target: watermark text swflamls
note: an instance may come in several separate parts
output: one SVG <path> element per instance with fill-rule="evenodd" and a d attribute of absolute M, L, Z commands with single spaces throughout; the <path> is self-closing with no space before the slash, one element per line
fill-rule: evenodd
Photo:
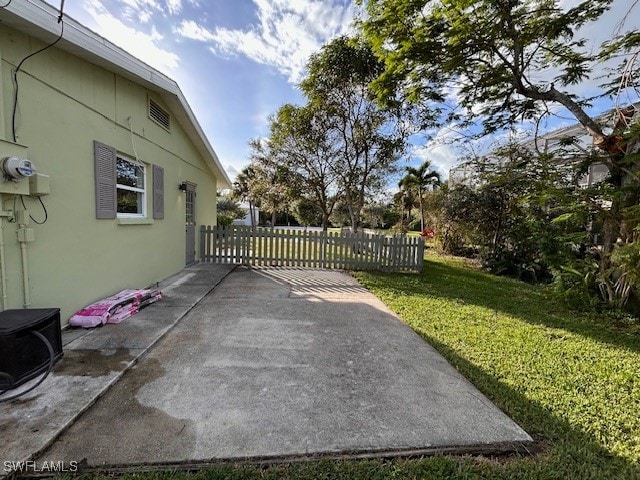
<path fill-rule="evenodd" d="M 38 462 L 30 460 L 25 461 L 3 461 L 3 468 L 5 473 L 74 473 L 78 471 L 78 462 L 76 461 L 67 462 L 61 461 L 40 461 Z"/>

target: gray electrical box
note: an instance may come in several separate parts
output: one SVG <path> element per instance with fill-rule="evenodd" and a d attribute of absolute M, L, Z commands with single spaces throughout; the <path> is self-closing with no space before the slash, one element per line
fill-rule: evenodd
<path fill-rule="evenodd" d="M 35 241 L 35 232 L 33 228 L 21 228 L 17 230 L 17 234 L 18 242 L 23 243 L 30 243 Z"/>
<path fill-rule="evenodd" d="M 38 173 L 36 173 L 29 178 L 29 195 L 34 196 L 40 196 L 50 194 L 50 186 L 49 177 L 50 176 Z"/>

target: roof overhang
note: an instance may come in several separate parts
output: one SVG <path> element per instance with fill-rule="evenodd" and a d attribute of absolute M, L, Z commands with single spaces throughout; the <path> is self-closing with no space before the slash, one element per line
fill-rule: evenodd
<path fill-rule="evenodd" d="M 231 181 L 178 85 L 175 81 L 115 45 L 70 17 L 64 15 L 64 36 L 56 45 L 57 48 L 137 83 L 159 95 L 169 108 L 175 118 L 194 144 L 217 179 L 218 188 L 231 188 Z M 12 1 L 7 7 L 0 9 L 0 22 L 14 29 L 47 43 L 54 41 L 59 36 L 61 27 L 58 21 L 59 9 L 39 0 Z"/>

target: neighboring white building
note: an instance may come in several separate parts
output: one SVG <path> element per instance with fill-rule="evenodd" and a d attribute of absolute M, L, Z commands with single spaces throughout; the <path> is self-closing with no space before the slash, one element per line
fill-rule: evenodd
<path fill-rule="evenodd" d="M 567 162 L 577 162 L 586 157 L 593 149 L 592 138 L 581 124 L 576 124 L 551 131 L 521 143 L 522 147 L 532 152 L 549 153 L 555 153 L 558 158 Z M 449 182 L 450 186 L 457 185 L 477 186 L 481 183 L 480 174 L 475 163 L 464 163 L 450 169 L 449 174 Z M 602 163 L 593 163 L 586 174 L 578 180 L 578 185 L 584 187 L 600 182 L 608 175 L 608 168 Z M 616 120 L 616 110 L 612 109 L 594 119 L 601 125 L 612 125 Z M 489 164 L 500 161 L 497 157 L 488 156 L 483 159 Z M 640 104 L 633 104 L 636 111 L 635 118 L 640 111 Z"/>
<path fill-rule="evenodd" d="M 237 219 L 233 221 L 233 225 L 242 226 L 252 226 L 250 211 L 249 202 L 241 202 L 239 205 L 240 208 L 245 211 L 245 215 L 243 218 Z M 258 226 L 259 218 L 259 208 L 254 206 L 253 208 L 254 220 L 254 225 Z"/>

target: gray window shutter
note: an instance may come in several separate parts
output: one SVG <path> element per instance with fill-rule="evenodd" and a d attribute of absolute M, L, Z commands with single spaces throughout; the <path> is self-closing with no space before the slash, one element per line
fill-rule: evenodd
<path fill-rule="evenodd" d="M 117 215 L 116 177 L 116 153 L 115 149 L 94 140 L 95 183 L 96 213 L 96 219 L 115 219 Z"/>
<path fill-rule="evenodd" d="M 164 169 L 156 165 L 153 165 L 153 219 L 164 219 Z"/>

